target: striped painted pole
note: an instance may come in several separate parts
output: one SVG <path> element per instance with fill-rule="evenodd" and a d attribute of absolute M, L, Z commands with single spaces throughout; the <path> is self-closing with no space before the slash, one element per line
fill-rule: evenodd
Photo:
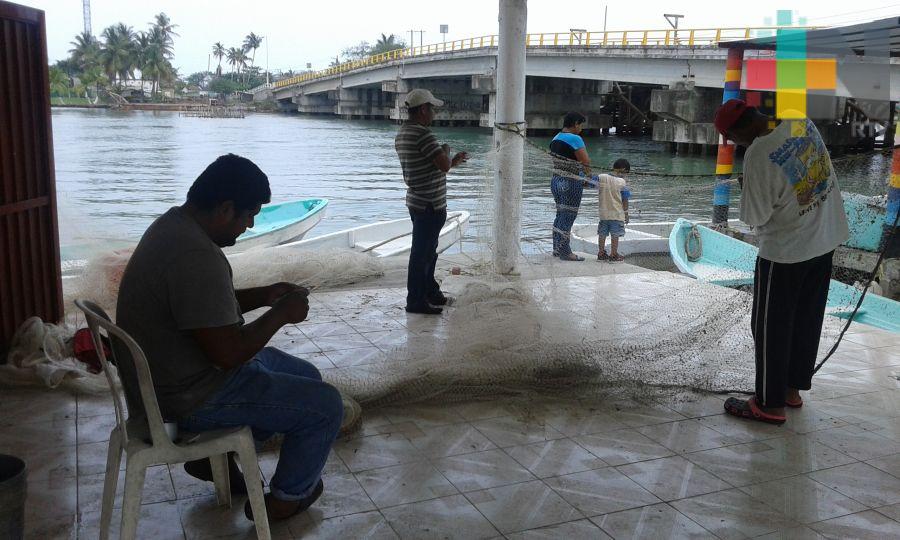
<path fill-rule="evenodd" d="M 888 239 L 892 237 L 891 233 L 893 232 L 893 239 L 889 245 L 884 245 L 881 247 L 885 250 L 884 259 L 895 259 L 900 258 L 900 237 L 898 237 L 897 231 L 892 231 L 893 226 L 897 221 L 897 217 L 900 212 L 900 148 L 900 119 L 896 122 L 894 142 L 892 157 L 892 168 L 889 183 L 886 210 L 882 238 L 883 244 L 887 244 Z"/>
<path fill-rule="evenodd" d="M 713 224 L 727 224 L 728 220 L 731 185 L 730 181 L 733 170 L 735 147 L 734 142 L 726 140 L 720 133 L 716 167 L 716 181 L 713 198 Z M 743 49 L 731 47 L 728 51 L 722 104 L 731 99 L 740 98 L 740 86 L 743 68 Z"/>

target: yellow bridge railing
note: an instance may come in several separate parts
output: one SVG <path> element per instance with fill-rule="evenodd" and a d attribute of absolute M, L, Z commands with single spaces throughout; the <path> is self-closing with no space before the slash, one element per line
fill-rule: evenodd
<path fill-rule="evenodd" d="M 534 33 L 526 35 L 526 47 L 639 47 L 714 46 L 721 42 L 747 39 L 751 38 L 754 31 L 774 33 L 779 27 L 764 27 L 693 29 L 678 29 L 582 32 Z M 495 47 L 499 44 L 499 35 L 487 35 L 434 44 L 395 50 L 357 60 L 348 61 L 322 70 L 306 72 L 300 75 L 274 82 L 275 89 L 406 58 Z"/>

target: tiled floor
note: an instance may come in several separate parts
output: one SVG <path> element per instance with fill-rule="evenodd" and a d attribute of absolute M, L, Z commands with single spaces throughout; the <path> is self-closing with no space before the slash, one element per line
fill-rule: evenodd
<path fill-rule="evenodd" d="M 365 414 L 360 431 L 337 443 L 325 471 L 325 494 L 310 511 L 274 526 L 275 538 L 499 538 L 522 539 L 555 538 L 900 538 L 900 336 L 857 327 L 815 382 L 802 409 L 790 412 L 788 424 L 778 427 L 745 422 L 722 415 L 722 396 L 710 395 L 688 402 L 563 402 L 559 400 L 503 400 L 381 409 Z M 112 422 L 109 400 L 40 390 L 0 391 L 0 451 L 24 456 L 29 463 L 28 538 L 96 538 L 107 436 Z M 367 369 L 394 345 L 442 333 L 441 321 L 406 316 L 397 306 L 402 290 L 379 290 L 315 294 L 309 322 L 283 330 L 272 343 L 316 363 L 322 369 Z M 253 527 L 244 517 L 240 498 L 231 509 L 217 508 L 212 486 L 192 479 L 178 466 L 155 466 L 147 472 L 140 529 L 142 538 L 253 538 Z M 265 478 L 271 476 L 277 455 L 260 454 L 260 467 Z M 640 278 L 649 283 L 671 277 L 647 273 Z"/>

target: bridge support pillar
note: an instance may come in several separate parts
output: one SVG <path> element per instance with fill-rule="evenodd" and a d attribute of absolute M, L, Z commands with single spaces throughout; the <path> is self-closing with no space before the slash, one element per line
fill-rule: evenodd
<path fill-rule="evenodd" d="M 731 179 L 733 168 L 735 149 L 735 144 L 720 135 L 716 167 L 716 181 L 713 198 L 713 212 L 712 225 L 717 226 L 727 227 L 730 201 Z M 743 48 L 729 48 L 727 57 L 725 79 L 722 103 L 740 96 L 740 87 L 743 69 Z"/>
<path fill-rule="evenodd" d="M 334 114 L 336 105 L 335 101 L 329 98 L 328 93 L 319 93 L 315 94 L 301 94 L 297 96 L 293 100 L 296 104 L 297 112 L 307 114 Z"/>
<path fill-rule="evenodd" d="M 497 106 L 494 136 L 497 161 L 494 186 L 493 263 L 495 271 L 501 274 L 511 274 L 516 272 L 520 247 L 520 222 L 525 134 L 525 81 L 527 0 L 499 0 L 499 44 L 497 66 Z"/>
<path fill-rule="evenodd" d="M 407 93 L 413 89 L 420 88 L 429 90 L 438 98 L 444 101 L 445 105 L 435 110 L 434 125 L 467 126 L 478 124 L 483 104 L 483 96 L 471 89 L 470 77 L 448 77 L 447 78 L 405 79 L 398 82 L 389 116 L 392 120 L 403 121 L 408 117 L 404 102 Z M 404 91 L 400 92 L 401 87 Z"/>
<path fill-rule="evenodd" d="M 654 89 L 651 94 L 650 109 L 660 120 L 653 121 L 653 140 L 681 144 L 716 146 L 719 139 L 712 122 L 718 102 L 718 97 L 713 90 L 696 88 L 691 82 L 676 81 L 667 89 Z"/>
<path fill-rule="evenodd" d="M 337 104 L 335 110 L 335 114 L 346 119 L 362 119 L 385 118 L 389 117 L 392 101 L 389 96 L 383 93 L 381 87 L 369 87 L 347 88 L 339 87 L 335 93 Z"/>

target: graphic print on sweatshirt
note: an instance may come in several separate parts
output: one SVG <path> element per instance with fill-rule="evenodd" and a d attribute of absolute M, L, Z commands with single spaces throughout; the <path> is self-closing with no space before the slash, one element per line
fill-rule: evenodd
<path fill-rule="evenodd" d="M 816 136 L 814 124 L 810 120 L 806 119 L 802 121 L 792 121 L 791 132 L 799 135 L 787 139 L 781 147 L 769 154 L 769 159 L 781 168 L 793 188 L 796 198 L 801 210 L 817 201 L 818 198 L 827 196 L 832 169 L 827 149 L 820 136 Z"/>

